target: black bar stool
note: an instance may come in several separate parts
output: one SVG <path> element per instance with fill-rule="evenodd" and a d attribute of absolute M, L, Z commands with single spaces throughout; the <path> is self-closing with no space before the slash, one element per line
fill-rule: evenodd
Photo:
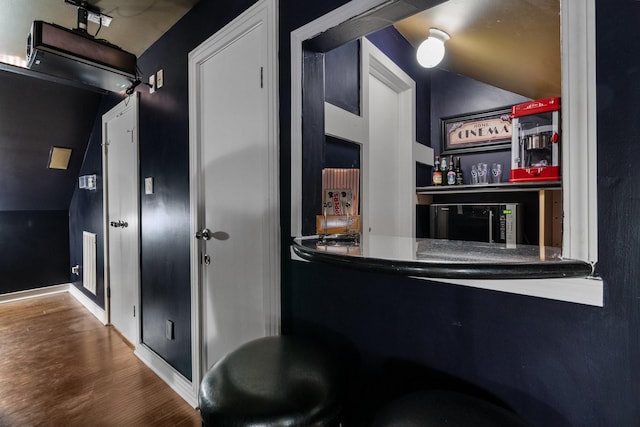
<path fill-rule="evenodd" d="M 205 375 L 200 384 L 199 403 L 203 426 L 212 427 L 239 427 L 258 426 L 262 427 L 321 426 L 337 426 L 340 421 L 345 380 L 337 355 L 327 348 L 313 341 L 296 337 L 278 336 L 257 339 L 243 345 L 218 361 Z"/>
<path fill-rule="evenodd" d="M 451 391 L 430 390 L 412 393 L 392 402 L 387 406 L 376 416 L 372 427 L 499 427 L 531 427 L 529 425 L 507 410 L 494 404 L 471 396 Z"/>

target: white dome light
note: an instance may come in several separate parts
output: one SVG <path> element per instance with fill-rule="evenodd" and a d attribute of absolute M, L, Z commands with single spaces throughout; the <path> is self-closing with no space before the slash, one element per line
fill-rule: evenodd
<path fill-rule="evenodd" d="M 417 50 L 417 61 L 422 67 L 431 68 L 439 64 L 445 55 L 445 49 L 444 42 L 450 39 L 448 34 L 440 30 L 431 28 L 429 31 L 429 37 L 421 43 Z"/>

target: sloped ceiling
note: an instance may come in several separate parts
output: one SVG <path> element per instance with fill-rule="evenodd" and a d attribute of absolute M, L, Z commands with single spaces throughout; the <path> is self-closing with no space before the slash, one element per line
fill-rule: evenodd
<path fill-rule="evenodd" d="M 396 23 L 395 28 L 416 48 L 427 38 L 429 28 L 436 28 L 448 33 L 451 38 L 446 43 L 446 56 L 438 67 L 534 99 L 561 95 L 560 16 L 560 0 L 450 0 Z"/>
<path fill-rule="evenodd" d="M 127 51 L 139 56 L 194 6 L 199 0 L 88 0 L 89 4 L 100 9 L 105 14 L 113 18 L 111 26 L 99 28 L 98 38 L 103 38 Z M 34 20 L 40 20 L 72 29 L 77 27 L 77 8 L 68 4 L 63 0 L 0 0 L 0 53 L 25 57 L 27 35 Z M 93 36 L 98 30 L 98 25 L 90 21 L 88 31 Z"/>
<path fill-rule="evenodd" d="M 91 89 L 34 78 L 31 71 L 0 64 L 0 211 L 51 210 L 68 210 L 102 95 Z M 101 28 L 98 36 L 138 56 L 159 38 L 199 0 L 97 0 L 89 2 L 114 19 L 110 26 Z M 0 54 L 16 55 L 25 58 L 26 40 L 33 20 L 42 20 L 70 28 L 76 28 L 77 11 L 75 7 L 65 4 L 64 0 L 0 0 Z M 68 170 L 47 169 L 49 154 L 52 145 L 73 149 Z M 90 21 L 88 32 L 94 35 L 99 27 Z"/>

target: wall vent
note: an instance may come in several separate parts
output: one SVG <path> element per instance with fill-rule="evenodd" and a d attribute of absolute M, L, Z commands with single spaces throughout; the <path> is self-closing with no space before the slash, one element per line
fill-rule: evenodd
<path fill-rule="evenodd" d="M 96 293 L 97 272 L 96 249 L 96 234 L 85 231 L 83 231 L 83 287 L 90 291 L 95 295 Z"/>

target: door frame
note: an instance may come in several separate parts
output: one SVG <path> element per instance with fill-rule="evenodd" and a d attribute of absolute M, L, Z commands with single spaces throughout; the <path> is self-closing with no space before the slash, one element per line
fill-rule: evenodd
<path fill-rule="evenodd" d="M 416 140 L 416 84 L 414 80 L 369 40 L 363 36 L 361 46 L 362 115 L 365 120 L 368 132 L 366 142 L 362 147 L 361 153 L 363 169 L 361 173 L 363 182 L 362 187 L 362 235 L 363 241 L 369 240 L 371 223 L 371 200 L 385 197 L 372 186 L 370 177 L 374 172 L 370 169 L 371 155 L 371 145 L 369 131 L 372 125 L 370 114 L 370 100 L 372 96 L 370 88 L 370 82 L 372 77 L 378 80 L 398 95 L 400 106 L 398 110 L 398 124 L 399 128 L 398 145 L 399 158 L 404 161 L 404 165 L 397 165 L 402 176 L 402 185 L 395 189 L 404 201 L 406 206 L 411 206 L 405 219 L 409 230 L 402 236 L 415 238 L 415 191 L 416 161 L 423 161 L 427 159 L 416 158 L 417 150 L 413 149 L 418 144 Z"/>
<path fill-rule="evenodd" d="M 408 210 L 406 220 L 409 225 L 408 237 L 415 237 L 415 183 L 416 162 L 428 164 L 433 157 L 433 150 L 416 142 L 416 84 L 414 80 L 370 41 L 365 36 L 360 39 L 360 65 L 361 87 L 360 91 L 361 103 L 361 114 L 354 114 L 325 101 L 325 134 L 356 143 L 361 147 L 361 191 L 362 241 L 364 246 L 368 242 L 370 222 L 370 200 L 384 196 L 376 193 L 376 189 L 372 187 L 370 178 L 372 174 L 369 166 L 371 146 L 370 141 L 370 78 L 375 77 L 397 94 L 402 106 L 398 111 L 400 128 L 399 137 L 399 147 L 400 155 L 410 166 L 403 168 L 404 185 L 397 189 L 408 206 L 414 207 Z"/>
<path fill-rule="evenodd" d="M 269 269 L 264 291 L 267 334 L 276 335 L 280 333 L 280 250 L 279 148 L 278 89 L 277 48 L 278 44 L 277 31 L 277 20 L 278 4 L 277 0 L 260 0 L 192 51 L 189 55 L 188 65 L 189 71 L 189 119 L 190 181 L 190 188 L 191 276 L 191 320 L 192 342 L 192 394 L 197 398 L 199 383 L 205 372 L 203 352 L 202 321 L 202 275 L 200 258 L 201 250 L 201 243 L 193 237 L 204 225 L 200 223 L 204 211 L 203 200 L 203 189 L 199 167 L 201 133 L 198 119 L 201 103 L 201 95 L 198 84 L 200 77 L 199 66 L 217 52 L 225 48 L 236 39 L 259 24 L 266 25 L 267 41 L 268 48 L 265 61 L 264 82 L 268 105 L 267 119 L 268 123 L 267 142 L 269 155 L 267 159 L 269 171 L 269 215 L 263 222 L 269 232 L 263 262 Z"/>
<path fill-rule="evenodd" d="M 130 109 L 134 109 L 135 125 L 133 136 L 136 147 L 134 160 L 135 168 L 133 172 L 133 184 L 136 190 L 137 231 L 136 236 L 138 258 L 137 259 L 137 273 L 135 277 L 135 303 L 138 310 L 136 314 L 136 325 L 134 350 L 138 348 L 140 343 L 140 324 L 141 320 L 140 311 L 140 248 L 141 244 L 140 233 L 140 200 L 139 177 L 139 95 L 137 91 L 127 97 L 102 116 L 102 157 L 103 179 L 103 224 L 104 246 L 104 292 L 105 308 L 107 324 L 111 324 L 110 271 L 109 246 L 109 204 L 108 189 L 109 181 L 108 160 L 107 123 Z"/>

